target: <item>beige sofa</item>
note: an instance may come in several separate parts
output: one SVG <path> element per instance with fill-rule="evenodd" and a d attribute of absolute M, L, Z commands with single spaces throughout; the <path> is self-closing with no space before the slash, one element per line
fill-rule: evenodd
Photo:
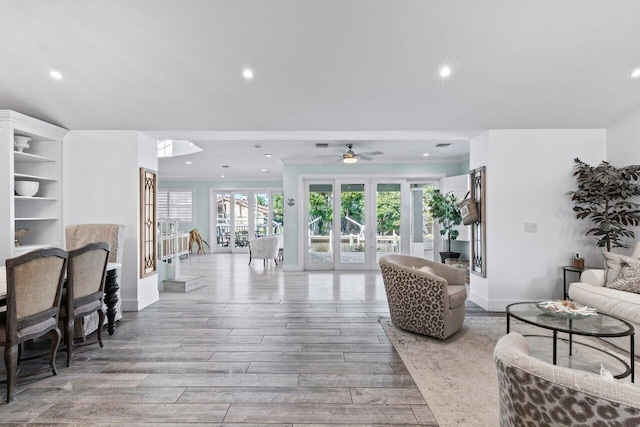
<path fill-rule="evenodd" d="M 465 301 L 467 296 L 464 273 L 461 269 L 421 258 L 405 255 L 385 255 L 379 261 L 388 301 L 391 319 L 394 325 L 402 329 L 442 339 L 446 338 L 458 331 L 464 322 L 465 314 Z"/>
<path fill-rule="evenodd" d="M 596 308 L 599 312 L 620 318 L 632 324 L 636 332 L 635 339 L 635 353 L 637 357 L 640 351 L 638 336 L 640 333 L 640 294 L 622 291 L 605 287 L 605 269 L 593 269 L 582 272 L 579 282 L 571 283 L 569 289 L 569 298 L 581 304 Z M 624 350 L 629 351 L 630 341 L 628 337 L 622 338 L 615 338 L 608 340 Z M 636 258 L 640 258 L 640 241 L 636 245 L 631 257 Z"/>

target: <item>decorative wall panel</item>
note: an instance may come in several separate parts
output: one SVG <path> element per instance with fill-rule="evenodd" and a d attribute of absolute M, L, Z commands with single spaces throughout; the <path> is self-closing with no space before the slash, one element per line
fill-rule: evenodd
<path fill-rule="evenodd" d="M 478 214 L 478 220 L 471 224 L 471 261 L 470 269 L 473 274 L 483 277 L 487 277 L 486 264 L 486 168 L 485 166 L 470 171 L 470 198 L 475 201 Z"/>
<path fill-rule="evenodd" d="M 157 172 L 140 167 L 140 243 L 141 247 L 140 254 L 140 277 L 143 278 L 156 273 L 157 265 L 157 256 L 156 252 L 157 244 Z"/>

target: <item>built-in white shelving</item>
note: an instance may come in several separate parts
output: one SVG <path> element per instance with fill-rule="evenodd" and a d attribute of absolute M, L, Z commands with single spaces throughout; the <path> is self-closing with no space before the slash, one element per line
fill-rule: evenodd
<path fill-rule="evenodd" d="M 60 246 L 63 240 L 61 164 L 62 156 L 62 140 L 67 130 L 10 110 L 0 110 L 0 171 L 0 184 L 0 199 L 9 203 L 0 203 L 0 261 L 40 248 Z M 39 183 L 38 191 L 34 197 L 20 196 L 14 193 L 15 181 L 34 181 Z M 14 149 L 14 135 L 31 137 L 30 146 L 21 152 Z M 26 237 L 21 238 L 22 246 L 15 245 L 15 231 L 21 229 L 29 229 Z"/>

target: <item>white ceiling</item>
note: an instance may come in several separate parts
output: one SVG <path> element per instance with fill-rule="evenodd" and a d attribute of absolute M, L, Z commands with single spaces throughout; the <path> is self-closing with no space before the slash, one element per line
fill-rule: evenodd
<path fill-rule="evenodd" d="M 413 156 L 415 145 L 427 145 L 440 140 L 463 140 L 485 128 L 599 128 L 611 125 L 640 106 L 640 79 L 630 80 L 629 73 L 640 65 L 640 0 L 547 0 L 525 1 L 501 0 L 218 0 L 56 0 L 3 0 L 0 15 L 0 108 L 12 109 L 72 129 L 139 129 L 159 138 L 189 139 L 203 146 L 209 164 L 221 163 L 235 152 L 243 155 L 260 140 L 274 152 L 280 147 L 287 156 L 308 154 L 315 134 L 338 145 L 355 138 L 357 150 L 393 152 L 400 160 Z M 180 158 L 160 163 L 167 175 L 209 177 L 202 167 L 179 170 Z M 452 76 L 443 82 L 436 72 L 445 63 L 453 68 Z M 240 71 L 248 65 L 256 71 L 254 81 L 243 81 Z M 56 82 L 48 76 L 51 69 L 60 71 L 65 79 Z"/>

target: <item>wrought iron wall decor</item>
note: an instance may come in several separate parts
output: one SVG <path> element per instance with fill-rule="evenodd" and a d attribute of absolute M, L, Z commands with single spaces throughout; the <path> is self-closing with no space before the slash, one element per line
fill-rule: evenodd
<path fill-rule="evenodd" d="M 156 172 L 144 168 L 140 168 L 140 260 L 140 278 L 146 277 L 155 273 L 157 268 L 157 176 Z"/>
<path fill-rule="evenodd" d="M 471 190 L 470 198 L 475 201 L 478 214 L 478 220 L 471 224 L 471 262 L 470 269 L 473 274 L 483 277 L 487 277 L 486 264 L 486 168 L 485 166 L 470 171 L 470 186 Z"/>

